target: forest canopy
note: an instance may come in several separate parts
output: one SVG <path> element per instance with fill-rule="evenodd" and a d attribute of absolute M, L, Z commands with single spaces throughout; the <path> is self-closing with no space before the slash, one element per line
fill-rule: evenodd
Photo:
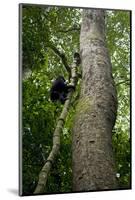
<path fill-rule="evenodd" d="M 59 103 L 52 103 L 50 100 L 50 88 L 53 80 L 59 75 L 63 75 L 68 82 L 69 75 L 69 67 L 72 63 L 74 52 L 79 52 L 80 41 L 79 43 L 81 20 L 82 22 L 81 16 L 82 8 L 74 8 L 51 6 L 26 5 L 22 5 L 21 19 L 22 21 L 20 31 L 20 35 L 22 39 L 22 84 L 21 82 L 22 90 L 22 147 L 23 173 L 22 171 L 23 181 L 23 194 L 27 195 L 32 194 L 37 184 L 39 173 L 51 150 L 52 144 L 52 138 L 57 122 L 57 120 L 62 110 L 63 105 Z M 130 19 L 131 14 L 130 11 L 118 10 L 106 10 L 105 22 L 106 26 L 106 42 L 110 54 L 114 79 L 117 91 L 118 103 L 117 119 L 113 131 L 113 149 L 115 157 L 116 167 L 116 175 L 120 188 L 130 188 L 131 159 L 130 124 L 130 52 L 130 36 L 131 32 Z M 79 79 L 77 87 L 72 100 L 72 105 L 70 108 L 61 137 L 60 153 L 49 175 L 47 183 L 46 193 L 53 193 L 72 192 L 72 174 L 71 159 L 72 127 L 81 85 L 81 79 Z"/>

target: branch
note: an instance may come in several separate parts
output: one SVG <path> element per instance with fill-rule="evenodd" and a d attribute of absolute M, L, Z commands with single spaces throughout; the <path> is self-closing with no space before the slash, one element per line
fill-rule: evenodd
<path fill-rule="evenodd" d="M 54 53 L 59 56 L 68 73 L 69 73 L 69 80 L 71 76 L 71 69 L 69 65 L 68 64 L 67 59 L 64 53 L 61 53 L 54 45 L 50 44 L 46 47 L 52 48 L 51 49 L 55 52 Z"/>
<path fill-rule="evenodd" d="M 67 99 L 65 102 L 62 112 L 58 120 L 58 122 L 55 130 L 53 136 L 53 144 L 52 149 L 46 161 L 46 162 L 40 172 L 39 176 L 39 180 L 36 188 L 34 192 L 34 194 L 40 194 L 45 192 L 46 184 L 48 176 L 49 173 L 53 164 L 54 163 L 57 156 L 59 152 L 60 146 L 60 133 L 61 133 L 64 126 L 65 121 L 67 116 L 71 101 L 72 95 L 74 91 L 74 89 L 72 88 L 71 88 L 68 94 Z M 74 86 L 74 88 L 76 87 L 77 81 L 78 80 L 77 73 L 77 62 L 74 57 L 74 60 L 71 69 L 72 75 L 71 79 L 71 83 L 70 84 Z"/>
<path fill-rule="evenodd" d="M 127 80 L 121 81 L 116 84 L 116 86 L 117 86 L 124 83 L 125 85 L 127 82 L 131 82 L 130 81 L 128 78 Z M 129 84 L 128 83 L 128 85 L 129 85 Z"/>
<path fill-rule="evenodd" d="M 80 27 L 73 27 L 71 28 L 70 28 L 66 30 L 58 30 L 58 32 L 67 33 L 73 31 L 80 31 Z"/>

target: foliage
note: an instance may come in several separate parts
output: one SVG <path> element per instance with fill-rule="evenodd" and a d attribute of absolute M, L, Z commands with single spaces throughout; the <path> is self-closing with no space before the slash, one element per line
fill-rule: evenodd
<path fill-rule="evenodd" d="M 72 59 L 73 51 L 78 51 L 79 47 L 79 40 L 81 16 L 81 10 L 73 8 L 27 5 L 23 5 L 22 12 L 22 53 L 23 69 L 24 75 L 28 68 L 31 72 L 28 77 L 24 77 L 22 85 L 22 99 L 23 113 L 22 117 L 23 159 L 23 194 L 32 194 L 37 183 L 39 173 L 50 151 L 52 144 L 52 137 L 57 121 L 59 115 L 61 111 L 62 107 L 59 103 L 53 104 L 49 98 L 49 89 L 51 85 L 51 81 L 61 74 L 68 78 L 67 72 L 59 55 L 55 53 L 52 47 L 56 47 L 59 51 L 65 55 L 70 66 Z M 119 101 L 117 121 L 113 133 L 113 139 L 114 149 L 117 167 L 117 173 L 121 176 L 118 178 L 121 188 L 129 188 L 130 180 L 130 95 L 130 89 L 129 85 L 130 81 L 130 62 L 129 58 L 130 52 L 130 13 L 125 11 L 109 11 L 106 16 L 107 36 L 107 44 L 110 51 L 113 68 L 113 73 L 117 88 L 118 98 Z M 79 84 L 75 93 L 70 111 L 61 138 L 61 148 L 60 153 L 55 163 L 48 179 L 46 193 L 53 193 L 70 192 L 71 190 L 72 175 L 71 164 L 71 132 L 76 103 L 80 88 L 80 84 Z"/>
<path fill-rule="evenodd" d="M 131 143 L 130 138 L 130 11 L 108 11 L 107 14 L 107 22 L 106 20 L 107 28 L 107 44 L 110 51 L 111 58 L 113 70 L 113 74 L 116 85 L 118 100 L 118 107 L 117 120 L 114 128 L 113 135 L 113 143 L 116 163 L 117 169 L 118 183 L 119 181 L 120 188 L 130 188 L 130 182 L 131 156 L 130 147 Z"/>

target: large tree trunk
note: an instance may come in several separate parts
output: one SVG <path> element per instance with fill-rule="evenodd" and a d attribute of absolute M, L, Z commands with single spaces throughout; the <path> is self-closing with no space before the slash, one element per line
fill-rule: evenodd
<path fill-rule="evenodd" d="M 83 191 L 98 190 L 113 189 L 117 187 L 116 180 L 116 176 L 113 156 L 112 145 L 112 130 L 115 122 L 117 109 L 117 102 L 116 91 L 114 86 L 114 82 L 112 76 L 112 69 L 108 51 L 105 45 L 105 19 L 103 10 L 91 10 L 87 9 L 83 11 L 83 17 L 81 29 L 80 42 L 80 46 L 82 61 L 82 85 L 80 98 L 77 106 L 75 120 L 73 130 L 73 142 L 72 147 L 73 151 L 73 155 L 72 159 L 73 163 L 73 191 Z"/>

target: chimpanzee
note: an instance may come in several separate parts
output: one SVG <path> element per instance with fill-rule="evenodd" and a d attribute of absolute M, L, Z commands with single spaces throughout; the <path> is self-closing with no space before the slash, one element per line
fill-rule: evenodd
<path fill-rule="evenodd" d="M 67 84 L 63 76 L 58 76 L 54 82 L 53 81 L 52 86 L 50 90 L 50 98 L 52 102 L 58 101 L 59 100 L 63 105 L 65 101 L 70 88 L 73 88 L 74 90 L 74 86 L 68 85 Z"/>
<path fill-rule="evenodd" d="M 80 54 L 76 52 L 74 54 L 74 59 L 77 65 L 80 65 L 81 61 Z"/>

